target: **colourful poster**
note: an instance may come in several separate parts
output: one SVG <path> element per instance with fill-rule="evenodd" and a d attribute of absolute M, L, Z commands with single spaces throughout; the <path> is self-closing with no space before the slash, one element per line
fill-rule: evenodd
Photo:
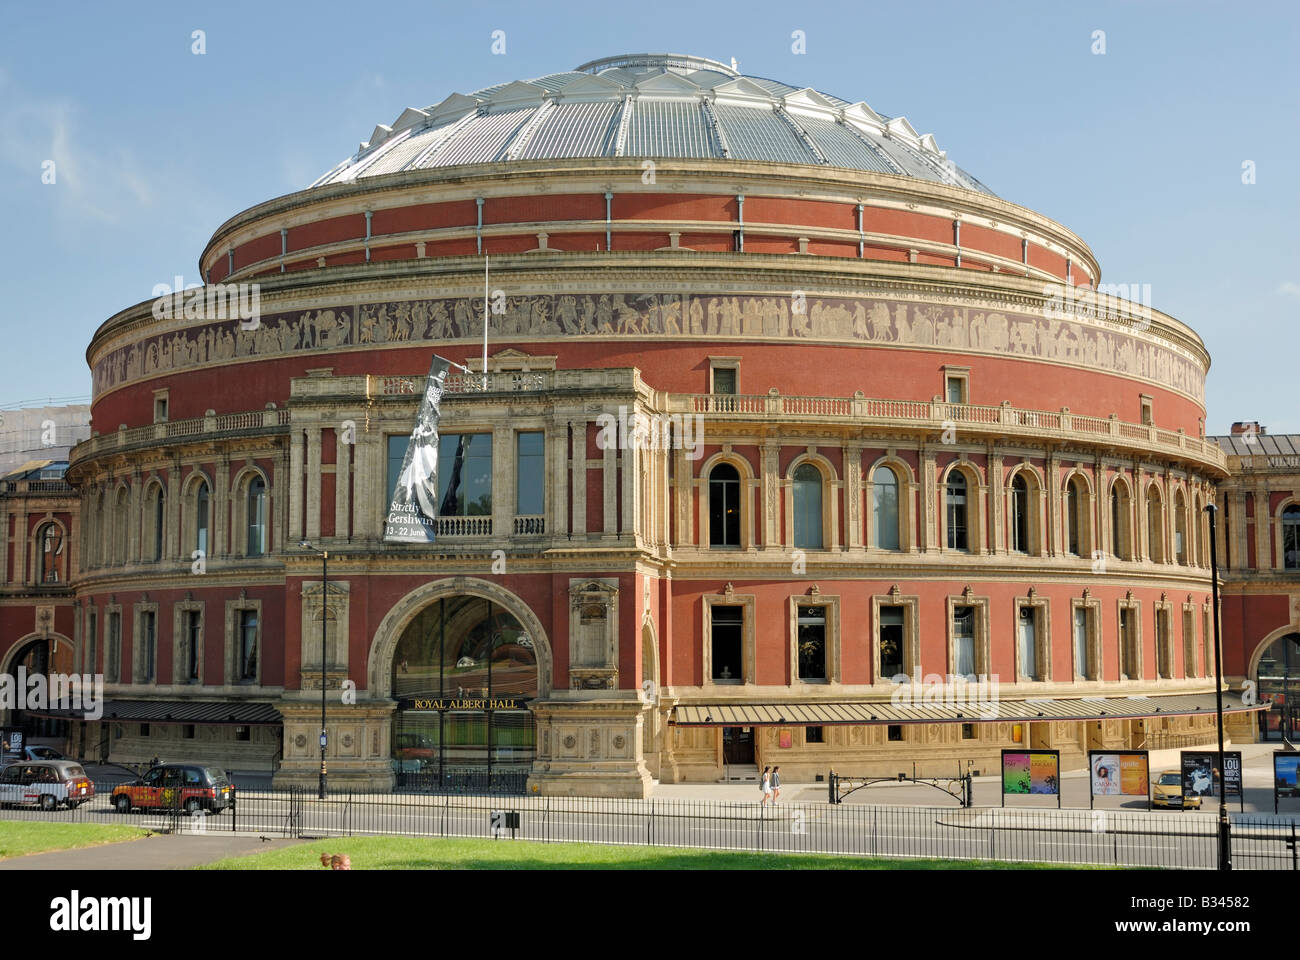
<path fill-rule="evenodd" d="M 1058 768 L 1059 762 L 1057 754 L 1043 753 L 1034 753 L 1030 755 L 1030 793 L 1056 795 L 1059 788 Z"/>
<path fill-rule="evenodd" d="M 1031 793 L 1030 755 L 1025 753 L 1003 753 L 1003 794 L 1026 794 Z"/>
<path fill-rule="evenodd" d="M 1149 766 L 1147 754 L 1129 753 L 1120 756 L 1121 793 L 1127 796 L 1138 796 L 1147 797 L 1149 793 Z"/>
<path fill-rule="evenodd" d="M 1091 761 L 1092 792 L 1094 796 L 1106 796 L 1121 795 L 1123 791 L 1123 774 L 1120 754 L 1093 754 Z"/>
<path fill-rule="evenodd" d="M 788 749 L 792 747 L 792 731 L 788 729 L 782 729 L 779 733 L 779 748 L 784 749 Z"/>
<path fill-rule="evenodd" d="M 1300 795 L 1300 786 L 1297 781 L 1300 777 L 1300 754 L 1278 752 L 1273 755 L 1276 794 L 1280 797 L 1292 797 Z"/>

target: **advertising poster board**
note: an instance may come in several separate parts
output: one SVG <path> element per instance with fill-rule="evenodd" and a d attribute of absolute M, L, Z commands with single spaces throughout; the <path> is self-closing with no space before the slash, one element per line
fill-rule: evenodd
<path fill-rule="evenodd" d="M 1200 797 L 1203 804 L 1206 799 L 1217 799 L 1219 795 L 1218 778 L 1218 751 L 1180 751 L 1184 797 Z M 1242 760 L 1240 751 L 1224 751 L 1224 790 L 1227 798 L 1237 798 L 1244 811 L 1244 795 L 1242 783 Z"/>
<path fill-rule="evenodd" d="M 1049 750 L 1002 750 L 1002 789 L 1003 805 L 1008 794 L 1056 795 L 1058 808 L 1060 803 L 1059 751 Z"/>
<path fill-rule="evenodd" d="M 433 543 L 436 538 L 436 518 L 438 514 L 438 469 L 440 404 L 449 367 L 449 361 L 434 355 L 415 423 L 392 495 L 384 530 L 384 541 L 402 543 Z"/>
<path fill-rule="evenodd" d="M 1150 803 L 1149 760 L 1147 751 L 1089 751 L 1090 779 L 1090 807 L 1094 797 L 1102 796 L 1145 797 Z"/>
<path fill-rule="evenodd" d="M 1277 814 L 1279 799 L 1300 797 L 1300 785 L 1297 780 L 1300 775 L 1300 752 L 1278 751 L 1273 754 L 1274 807 Z"/>

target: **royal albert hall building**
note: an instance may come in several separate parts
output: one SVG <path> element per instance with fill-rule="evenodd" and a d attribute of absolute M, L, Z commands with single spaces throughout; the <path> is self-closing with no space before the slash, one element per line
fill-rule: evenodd
<path fill-rule="evenodd" d="M 188 757 L 274 773 L 276 784 L 315 784 L 324 676 L 330 784 L 357 788 L 432 787 L 473 777 L 544 794 L 646 795 L 655 781 L 715 781 L 777 762 L 790 782 L 836 772 L 938 775 L 994 766 L 1003 747 L 1056 748 L 1066 767 L 1083 765 L 1088 749 L 1180 746 L 1212 740 L 1214 699 L 1207 505 L 1227 473 L 1224 450 L 1204 436 L 1207 351 L 1193 329 L 1152 309 L 1075 310 L 1102 272 L 1088 245 L 1064 226 L 990 192 L 901 116 L 694 57 L 632 54 L 407 110 L 308 188 L 244 210 L 216 230 L 198 263 L 207 284 L 259 284 L 260 323 L 200 316 L 157 319 L 150 300 L 113 315 L 92 338 L 93 436 L 73 449 L 67 474 L 80 518 L 53 610 L 56 662 L 107 675 L 109 703 L 103 720 L 69 724 L 73 751 L 125 761 Z M 433 546 L 383 542 L 387 505 L 435 352 L 455 362 L 441 405 L 438 540 Z M 1258 725 L 1235 695 L 1229 733 L 1249 740 Z M 490 261 L 487 371 L 482 370 L 485 256 Z M 950 680 L 936 701 L 927 674 Z"/>

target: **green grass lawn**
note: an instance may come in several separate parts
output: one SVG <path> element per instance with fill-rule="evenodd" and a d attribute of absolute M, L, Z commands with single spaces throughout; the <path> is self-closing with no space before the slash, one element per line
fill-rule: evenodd
<path fill-rule="evenodd" d="M 31 821 L 0 821 L 0 860 L 29 854 L 79 848 L 135 839 L 144 836 L 148 831 L 134 826 Z"/>
<path fill-rule="evenodd" d="M 319 861 L 322 853 L 349 855 L 353 869 L 409 870 L 414 869 L 472 870 L 477 869 L 554 870 L 558 869 L 647 870 L 783 870 L 787 869 L 920 870 L 1018 869 L 1035 866 L 988 861 L 953 861 L 929 859 L 879 859 L 818 854 L 792 854 L 740 852 L 576 843 L 545 843 L 517 840 L 374 837 L 354 837 L 311 842 L 261 854 L 223 860 L 198 869 L 249 870 L 300 869 L 324 870 Z"/>

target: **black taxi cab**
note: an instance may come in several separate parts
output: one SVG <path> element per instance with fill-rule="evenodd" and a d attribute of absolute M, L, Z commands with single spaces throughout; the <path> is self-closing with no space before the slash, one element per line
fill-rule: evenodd
<path fill-rule="evenodd" d="M 119 785 L 113 790 L 112 804 L 119 813 L 129 813 L 133 809 L 151 810 L 158 809 L 182 811 L 188 815 L 194 815 L 198 810 L 218 814 L 234 802 L 234 789 L 223 769 L 198 764 L 178 763 L 165 763 L 153 767 L 139 779 Z"/>

